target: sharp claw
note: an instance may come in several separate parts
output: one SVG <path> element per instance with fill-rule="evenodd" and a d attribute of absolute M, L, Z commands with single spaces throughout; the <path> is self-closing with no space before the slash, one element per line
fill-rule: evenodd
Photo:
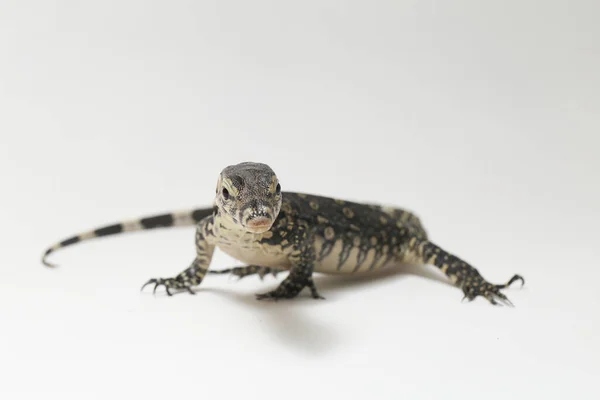
<path fill-rule="evenodd" d="M 472 282 L 463 287 L 464 298 L 460 301 L 462 302 L 466 299 L 472 300 L 479 296 L 485 297 L 492 305 L 514 307 L 514 305 L 501 290 L 508 287 L 513 283 L 519 280 L 524 284 L 524 279 L 519 275 L 515 274 L 506 284 L 491 284 L 479 277 L 482 280 L 476 285 L 472 285 Z"/>
<path fill-rule="evenodd" d="M 270 291 L 269 293 L 265 293 L 256 295 L 257 300 L 277 300 L 277 296 L 276 298 Z"/>
<path fill-rule="evenodd" d="M 317 290 L 314 286 L 310 287 L 311 293 L 312 298 L 315 299 L 324 299 L 322 300 L 326 299 L 320 295 Z"/>
<path fill-rule="evenodd" d="M 141 288 L 140 291 L 143 291 L 145 287 L 152 283 L 152 280 L 150 280 L 144 284 Z"/>
<path fill-rule="evenodd" d="M 151 279 L 142 286 L 141 290 L 144 290 L 145 287 L 154 283 L 153 294 L 155 294 L 159 286 L 164 286 L 166 291 L 167 295 L 172 296 L 173 294 L 172 289 L 186 289 L 189 293 L 194 295 L 196 294 L 192 289 L 192 288 L 177 281 L 171 278 L 167 279 L 161 279 Z"/>
<path fill-rule="evenodd" d="M 501 293 L 488 292 L 485 296 L 493 305 L 501 307 L 504 307 L 504 300 L 505 296 Z"/>
<path fill-rule="evenodd" d="M 503 299 L 507 306 L 508 305 L 509 307 L 513 307 L 514 309 L 514 304 L 508 299 Z"/>
<path fill-rule="evenodd" d="M 503 286 L 507 287 L 511 285 L 513 283 L 517 281 L 521 281 L 521 287 L 523 287 L 525 283 L 525 281 L 523 277 L 517 274 L 516 274 Z"/>
<path fill-rule="evenodd" d="M 510 307 L 514 307 L 514 305 L 506 296 L 501 293 L 495 293 L 497 300 L 498 298 L 500 302 Z"/>

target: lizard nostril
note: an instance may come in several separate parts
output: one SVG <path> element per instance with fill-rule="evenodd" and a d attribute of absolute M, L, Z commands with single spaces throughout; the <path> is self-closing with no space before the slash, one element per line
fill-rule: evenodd
<path fill-rule="evenodd" d="M 270 217 L 270 213 L 268 211 L 264 210 L 258 210 L 250 213 L 249 218 L 266 217 Z"/>

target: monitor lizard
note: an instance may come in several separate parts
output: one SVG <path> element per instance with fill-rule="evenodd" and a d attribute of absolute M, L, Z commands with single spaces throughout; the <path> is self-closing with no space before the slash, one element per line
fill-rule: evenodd
<path fill-rule="evenodd" d="M 160 215 L 109 225 L 65 239 L 46 250 L 42 260 L 45 265 L 54 266 L 47 261 L 47 256 L 58 249 L 90 239 L 127 232 L 173 226 L 196 226 L 195 240 L 196 254 L 189 267 L 174 277 L 149 279 L 141 288 L 154 284 L 154 291 L 162 285 L 170 296 L 174 290 L 187 290 L 192 295 L 208 273 L 221 274 L 226 273 L 241 277 L 256 274 L 262 277 L 266 274 L 289 270 L 288 276 L 273 290 L 255 295 L 259 299 L 276 300 L 295 297 L 306 287 L 314 299 L 323 299 L 313 280 L 313 272 L 332 274 L 349 274 L 372 271 L 398 263 L 407 263 L 437 266 L 464 294 L 463 299 L 473 300 L 478 296 L 484 297 L 492 304 L 512 304 L 501 290 L 518 281 L 525 282 L 521 276 L 516 274 L 504 284 L 491 284 L 473 266 L 431 242 L 419 219 L 413 212 L 403 209 L 374 204 L 366 204 L 304 193 L 282 192 L 278 177 L 270 167 L 264 163 L 244 162 L 223 168 L 219 176 L 212 208 L 203 208 Z M 232 257 L 249 265 L 221 270 L 208 270 L 216 247 Z"/>

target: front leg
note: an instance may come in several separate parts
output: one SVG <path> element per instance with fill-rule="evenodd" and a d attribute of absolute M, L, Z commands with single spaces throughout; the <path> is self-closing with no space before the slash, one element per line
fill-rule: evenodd
<path fill-rule="evenodd" d="M 142 286 L 142 291 L 147 285 L 154 284 L 154 293 L 159 286 L 164 286 L 168 295 L 172 296 L 171 289 L 186 290 L 191 294 L 195 294 L 192 288 L 200 284 L 207 272 L 211 261 L 214 250 L 214 245 L 209 244 L 206 239 L 208 223 L 211 217 L 208 217 L 197 225 L 195 242 L 196 246 L 196 256 L 194 260 L 188 268 L 180 273 L 176 276 L 171 278 L 155 278 L 151 279 Z"/>
<path fill-rule="evenodd" d="M 312 278 L 315 260 L 315 254 L 312 236 L 301 230 L 296 239 L 296 248 L 291 254 L 289 258 L 292 265 L 289 274 L 275 290 L 265 293 L 257 295 L 257 299 L 262 300 L 268 299 L 273 300 L 286 299 L 294 298 L 306 287 L 310 289 L 312 297 L 316 299 L 324 299 L 318 292 Z"/>

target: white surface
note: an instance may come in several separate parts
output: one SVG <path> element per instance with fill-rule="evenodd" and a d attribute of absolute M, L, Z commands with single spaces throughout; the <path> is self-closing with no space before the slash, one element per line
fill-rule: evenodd
<path fill-rule="evenodd" d="M 598 399 L 599 271 L 598 260 L 600 107 L 598 2 L 370 2 L 317 1 L 187 2 L 114 1 L 88 2 L 3 1 L 0 6 L 0 169 L 2 176 L 0 300 L 0 399 L 204 398 L 363 399 Z M 58 270 L 43 269 L 38 258 L 47 245 L 72 234 L 117 220 L 210 203 L 220 168 L 244 160 L 266 161 L 276 170 L 285 189 L 406 206 L 418 212 L 435 242 L 473 263 L 491 281 L 502 282 L 518 271 L 528 280 L 525 288 L 506 291 L 517 308 L 493 308 L 484 299 L 461 304 L 461 291 L 432 278 L 404 272 L 358 283 L 319 277 L 316 281 L 327 301 L 319 302 L 304 298 L 272 305 L 255 301 L 253 295 L 277 286 L 274 279 L 235 282 L 224 277 L 207 278 L 198 296 L 139 293 L 139 286 L 151 277 L 171 276 L 186 268 L 193 256 L 193 229 L 147 232 L 87 243 L 55 254 Z M 223 268 L 235 262 L 218 253 L 213 267 Z"/>

